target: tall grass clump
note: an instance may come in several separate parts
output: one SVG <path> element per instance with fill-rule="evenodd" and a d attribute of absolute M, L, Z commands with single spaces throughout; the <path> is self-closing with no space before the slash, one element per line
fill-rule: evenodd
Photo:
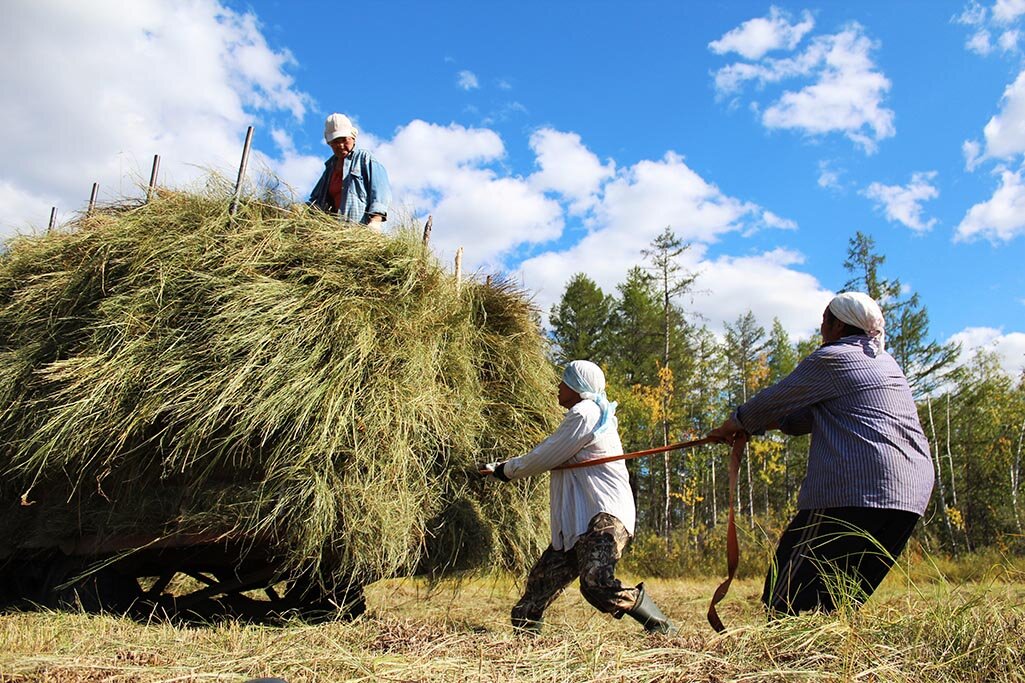
<path fill-rule="evenodd" d="M 474 461 L 499 459 L 527 449 L 549 432 L 557 415 L 553 394 L 556 378 L 547 360 L 535 313 L 521 291 L 506 282 L 454 281 L 411 232 L 383 235 L 304 208 L 285 209 L 251 200 L 230 220 L 224 199 L 201 193 L 167 193 L 145 205 L 113 207 L 80 218 L 66 231 L 14 239 L 0 268 L 0 558 L 26 548 L 58 547 L 82 538 L 155 538 L 185 534 L 247 539 L 274 547 L 289 572 L 318 567 L 367 580 L 419 571 L 522 566 L 543 541 L 545 494 L 537 483 L 505 487 L 486 486 L 473 472 Z"/>

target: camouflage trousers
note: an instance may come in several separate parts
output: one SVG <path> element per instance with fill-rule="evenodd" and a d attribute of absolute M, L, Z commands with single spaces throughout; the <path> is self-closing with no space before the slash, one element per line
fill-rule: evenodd
<path fill-rule="evenodd" d="M 581 595 L 595 608 L 618 619 L 635 605 L 641 592 L 635 587 L 625 588 L 615 576 L 615 567 L 630 539 L 629 534 L 620 520 L 609 513 L 599 513 L 590 521 L 587 531 L 581 535 L 571 549 L 559 551 L 549 545 L 529 573 L 524 595 L 513 608 L 511 616 L 514 627 L 532 631 L 540 630 L 544 611 L 575 578 L 579 578 Z"/>

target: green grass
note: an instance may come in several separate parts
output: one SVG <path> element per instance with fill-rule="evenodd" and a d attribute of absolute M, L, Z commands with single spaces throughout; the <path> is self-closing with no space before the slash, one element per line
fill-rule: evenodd
<path fill-rule="evenodd" d="M 847 616 L 808 615 L 767 624 L 759 608 L 760 581 L 738 581 L 720 611 L 729 631 L 717 636 L 705 622 L 706 603 L 718 580 L 647 580 L 646 585 L 661 607 L 682 626 L 678 637 L 645 636 L 633 620 L 616 621 L 591 609 L 572 587 L 549 610 L 544 633 L 538 638 L 516 636 L 508 625 L 508 611 L 518 596 L 516 583 L 507 577 L 487 577 L 430 584 L 420 580 L 389 580 L 373 585 L 368 593 L 369 613 L 357 621 L 309 626 L 299 623 L 276 628 L 231 623 L 207 627 L 182 628 L 163 624 L 141 625 L 118 617 L 52 613 L 12 614 L 0 617 L 0 681 L 147 681 L 240 681 L 249 676 L 279 675 L 290 681 L 557 681 L 564 683 L 583 681 L 1013 681 L 1025 679 L 1025 583 L 928 581 L 914 584 L 904 571 L 895 571 L 861 611 Z"/>

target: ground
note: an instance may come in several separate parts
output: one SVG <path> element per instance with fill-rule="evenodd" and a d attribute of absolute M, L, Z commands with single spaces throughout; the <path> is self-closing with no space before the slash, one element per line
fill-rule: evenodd
<path fill-rule="evenodd" d="M 289 681 L 559 681 L 731 681 L 852 680 L 905 681 L 1025 680 L 1025 580 L 1016 572 L 996 572 L 981 580 L 954 583 L 897 571 L 860 612 L 830 616 L 816 615 L 767 624 L 758 607 L 759 581 L 737 581 L 720 611 L 729 631 L 717 636 L 704 620 L 715 580 L 646 580 L 649 591 L 682 628 L 678 637 L 646 636 L 630 618 L 617 621 L 590 608 L 573 588 L 552 607 L 541 638 L 517 637 L 508 625 L 508 612 L 517 597 L 517 583 L 509 577 L 479 577 L 430 585 L 417 579 L 378 582 L 368 590 L 369 613 L 353 622 L 275 627 L 231 623 L 202 627 L 178 627 L 160 623 L 139 624 L 120 617 L 65 613 L 20 613 L 0 616 L 0 682 L 47 681 L 74 683 L 109 681 L 242 681 L 249 677 L 278 675 Z"/>

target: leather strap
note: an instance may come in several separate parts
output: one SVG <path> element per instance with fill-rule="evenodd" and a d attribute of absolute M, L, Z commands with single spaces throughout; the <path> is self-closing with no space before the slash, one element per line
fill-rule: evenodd
<path fill-rule="evenodd" d="M 724 599 L 735 576 L 739 561 L 739 546 L 737 538 L 735 519 L 735 495 L 741 459 L 748 437 L 747 433 L 739 432 L 734 441 L 730 457 L 729 472 L 729 507 L 727 529 L 727 560 L 728 576 L 717 588 L 713 594 L 707 615 L 708 621 L 715 631 L 720 633 L 726 630 L 717 612 L 716 606 Z"/>
<path fill-rule="evenodd" d="M 632 459 L 654 454 L 675 450 L 682 450 L 706 444 L 715 443 L 712 439 L 706 437 L 699 439 L 677 443 L 651 449 L 613 456 L 582 461 L 574 463 L 566 464 L 553 468 L 553 470 L 562 470 L 593 466 L 613 461 Z"/>

